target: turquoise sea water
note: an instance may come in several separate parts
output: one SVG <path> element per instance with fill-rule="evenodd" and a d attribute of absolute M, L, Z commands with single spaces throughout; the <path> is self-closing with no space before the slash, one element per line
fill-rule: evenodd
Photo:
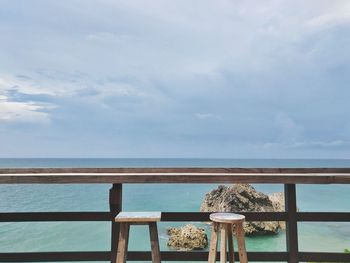
<path fill-rule="evenodd" d="M 0 252 L 41 251 L 57 251 L 110 250 L 110 224 L 105 222 L 63 222 L 35 223 L 0 223 Z M 0 212 L 51 211 L 108 211 L 108 191 L 111 185 L 0 185 Z M 0 167 L 152 167 L 350 167 L 350 160 L 284 160 L 254 159 L 250 160 L 228 159 L 0 159 Z M 170 211 L 198 211 L 205 194 L 218 185 L 203 184 L 191 185 L 142 184 L 144 185 L 124 185 L 123 194 L 123 210 L 130 210 L 145 211 L 149 210 Z M 345 248 L 350 248 L 350 223 L 299 223 L 299 234 L 300 250 L 307 251 L 321 251 L 340 252 Z M 350 185 L 297 185 L 298 206 L 300 211 L 317 211 L 330 212 L 343 211 L 350 212 Z M 285 234 L 282 230 L 278 235 L 271 236 L 247 238 L 247 251 L 285 251 Z M 131 229 L 130 250 L 149 250 L 148 231 L 144 227 L 138 226 Z M 166 228 L 170 226 L 179 226 L 185 223 L 170 223 L 159 224 L 161 250 L 168 250 L 166 243 L 167 239 Z M 267 193 L 282 191 L 283 185 L 253 185 L 260 191 Z M 205 224 L 197 223 L 200 227 L 209 228 Z"/>

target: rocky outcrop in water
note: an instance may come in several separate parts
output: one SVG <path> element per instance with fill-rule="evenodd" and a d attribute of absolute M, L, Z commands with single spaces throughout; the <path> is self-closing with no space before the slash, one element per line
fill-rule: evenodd
<path fill-rule="evenodd" d="M 285 207 L 284 194 L 283 192 L 277 192 L 279 193 L 274 193 L 268 196 L 271 201 L 275 212 L 283 212 L 285 211 Z M 285 222 L 283 221 L 279 221 L 281 222 L 278 222 L 281 229 L 285 229 Z"/>
<path fill-rule="evenodd" d="M 236 185 L 227 186 L 221 185 L 217 188 L 206 194 L 203 202 L 202 202 L 200 210 L 203 212 L 267 212 L 284 211 L 284 206 L 283 195 L 280 194 L 282 193 L 274 194 L 270 197 L 264 193 L 258 192 L 255 188 L 248 184 L 234 184 Z M 280 222 L 245 222 L 244 228 L 246 235 L 265 235 L 278 233 L 281 228 Z"/>
<path fill-rule="evenodd" d="M 277 192 L 279 193 L 274 193 L 268 196 L 271 201 L 275 211 L 277 212 L 278 211 L 280 212 L 285 211 L 284 194 L 281 192 Z"/>
<path fill-rule="evenodd" d="M 208 241 L 207 235 L 203 228 L 199 228 L 191 224 L 189 224 L 179 228 L 174 227 L 167 230 L 168 235 L 170 236 L 168 240 L 167 245 L 177 250 L 183 250 L 188 251 L 192 250 L 203 249 L 207 247 Z"/>

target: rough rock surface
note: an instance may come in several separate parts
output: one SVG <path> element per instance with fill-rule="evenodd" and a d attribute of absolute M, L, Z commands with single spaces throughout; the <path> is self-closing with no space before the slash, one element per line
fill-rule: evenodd
<path fill-rule="evenodd" d="M 275 210 L 276 211 L 281 211 L 281 212 L 285 210 L 284 197 L 284 196 L 282 192 L 277 192 L 279 193 L 274 193 L 270 195 L 269 194 L 269 199 L 270 199 Z"/>
<path fill-rule="evenodd" d="M 167 245 L 177 250 L 185 250 L 187 251 L 199 249 L 203 249 L 207 247 L 208 241 L 207 234 L 203 228 L 199 228 L 191 224 L 189 224 L 182 227 L 178 228 L 173 227 L 168 229 L 167 232 L 170 237 L 167 243 Z"/>
<path fill-rule="evenodd" d="M 206 194 L 200 210 L 203 212 L 218 212 L 216 211 L 225 212 L 274 212 L 278 206 L 283 207 L 277 200 L 274 204 L 269 197 L 263 193 L 256 191 L 255 188 L 248 184 L 234 184 L 236 185 L 227 186 L 221 185 L 217 188 Z M 278 222 L 245 222 L 244 228 L 246 235 L 259 235 L 274 234 L 278 233 L 281 228 Z"/>
<path fill-rule="evenodd" d="M 269 194 L 269 199 L 270 199 L 274 208 L 274 211 L 279 212 L 284 212 L 285 210 L 284 193 L 282 192 L 277 192 L 279 193 L 274 193 L 270 195 Z M 284 221 L 280 221 L 279 224 L 281 229 L 285 229 L 285 223 Z"/>

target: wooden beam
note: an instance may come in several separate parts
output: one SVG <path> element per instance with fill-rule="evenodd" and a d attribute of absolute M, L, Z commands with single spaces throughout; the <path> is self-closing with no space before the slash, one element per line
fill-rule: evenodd
<path fill-rule="evenodd" d="M 120 224 L 115 222 L 114 218 L 122 209 L 122 184 L 113 184 L 112 188 L 110 189 L 109 196 L 110 215 L 111 219 L 111 257 L 110 262 L 112 263 L 116 262 L 117 253 L 118 249 L 118 242 L 120 230 Z"/>
<path fill-rule="evenodd" d="M 284 186 L 285 202 L 285 209 L 287 213 L 286 232 L 286 242 L 287 252 L 289 253 L 289 257 L 288 262 L 291 263 L 299 263 L 298 254 L 298 237 L 297 220 L 297 216 L 296 193 L 296 186 L 293 184 L 287 184 Z"/>
<path fill-rule="evenodd" d="M 92 211 L 94 212 L 6 212 L 0 213 L 0 222 L 41 222 L 64 221 L 107 221 L 109 222 L 113 220 L 117 212 L 112 213 L 110 212 L 98 212 Z M 297 222 L 350 222 L 350 212 L 297 212 Z M 184 222 L 188 221 L 201 222 L 210 221 L 209 218 L 210 212 L 162 212 L 162 216 L 161 221 L 174 222 Z M 242 214 L 246 217 L 246 221 L 288 221 L 287 213 L 283 212 L 240 212 L 236 212 Z"/>
<path fill-rule="evenodd" d="M 12 252 L 8 253 L 0 252 L 0 262 L 53 262 L 76 261 L 110 261 L 110 251 L 81 251 L 79 252 L 71 251 L 69 252 Z M 324 261 L 331 262 L 345 262 L 350 261 L 350 254 L 340 253 L 308 252 L 300 252 L 299 255 L 300 260 L 305 262 L 308 261 L 320 262 Z M 207 261 L 208 257 L 208 252 L 204 251 L 196 252 L 188 252 L 164 251 L 160 255 L 164 261 Z M 248 252 L 249 261 L 269 262 L 273 261 L 275 262 L 288 261 L 288 252 Z M 133 251 L 128 252 L 127 259 L 130 261 L 140 261 L 151 260 L 151 251 Z M 235 257 L 238 258 L 238 253 L 235 253 Z M 219 258 L 218 253 L 217 256 Z"/>
<path fill-rule="evenodd" d="M 298 221 L 311 222 L 350 222 L 350 212 L 298 212 L 297 215 L 297 219 Z"/>
<path fill-rule="evenodd" d="M 282 184 L 350 184 L 350 173 L 343 174 L 313 173 L 287 173 L 289 174 L 267 173 L 42 173 L 38 174 L 26 173 L 15 173 L 13 174 L 0 174 L 0 184 L 88 184 L 100 184 L 111 183 L 115 184 L 130 183 L 184 183 L 188 184 L 203 183 L 259 183 Z"/>
<path fill-rule="evenodd" d="M 113 217 L 110 212 L 7 212 L 3 213 L 0 213 L 0 222 L 42 222 L 63 221 L 112 221 Z"/>
<path fill-rule="evenodd" d="M 305 262 L 311 262 L 309 261 L 316 262 L 350 262 L 350 254 L 348 253 L 333 253 L 315 252 L 301 252 L 300 251 L 299 256 L 300 261 Z"/>
<path fill-rule="evenodd" d="M 77 252 L 71 251 L 69 252 L 22 252 L 0 253 L 0 262 L 53 262 L 76 261 L 110 261 L 110 251 L 91 251 Z M 163 261 L 208 261 L 208 252 L 205 251 L 193 252 L 161 251 L 161 257 Z M 288 256 L 287 252 L 248 252 L 249 261 L 268 262 L 275 261 L 279 262 L 287 260 Z M 151 261 L 151 251 L 130 251 L 127 255 L 127 261 Z M 235 257 L 238 258 L 238 253 L 235 253 Z M 217 258 L 219 258 L 219 253 L 217 253 Z M 327 256 L 323 258 L 327 259 Z"/>
<path fill-rule="evenodd" d="M 0 168 L 0 174 L 19 174 L 28 173 L 32 174 L 53 173 L 236 173 L 275 174 L 290 174 L 288 173 L 297 174 L 299 173 L 304 174 L 316 174 L 321 173 L 336 174 L 340 173 L 341 174 L 350 174 L 350 168 L 241 168 L 237 167 L 229 168 L 209 168 L 191 167 L 183 168 L 179 167 L 173 168 L 151 168 L 145 167 L 147 168 Z"/>

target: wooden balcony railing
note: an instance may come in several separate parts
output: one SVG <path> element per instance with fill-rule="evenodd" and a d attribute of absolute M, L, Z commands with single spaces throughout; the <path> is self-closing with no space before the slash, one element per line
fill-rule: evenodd
<path fill-rule="evenodd" d="M 262 168 L 247 169 L 243 168 L 48 168 L 37 169 L 0 169 L 0 184 L 103 184 L 107 183 L 112 184 L 109 195 L 109 201 L 110 211 L 96 212 L 22 212 L 0 213 L 0 222 L 77 221 L 104 221 L 111 222 L 111 251 L 46 252 L 6 252 L 0 253 L 0 262 L 12 262 L 89 261 L 106 261 L 115 262 L 119 225 L 113 222 L 113 218 L 122 208 L 122 184 L 127 183 L 194 183 L 257 183 L 284 184 L 285 206 L 285 212 L 249 212 L 243 213 L 248 221 L 286 221 L 286 252 L 248 252 L 248 261 L 283 261 L 292 263 L 309 261 L 328 262 L 350 262 L 350 255 L 343 253 L 313 252 L 300 252 L 298 246 L 298 222 L 318 222 L 322 221 L 343 222 L 350 222 L 350 211 L 333 213 L 327 212 L 298 212 L 296 198 L 296 184 L 350 184 L 350 168 L 300 168 L 296 169 Z M 161 251 L 162 261 L 207 261 L 208 252 L 202 251 L 187 252 Z M 209 221 L 209 213 L 193 212 L 163 212 L 161 221 Z M 134 261 L 151 260 L 151 252 L 141 251 L 130 251 L 127 256 L 127 260 Z"/>

